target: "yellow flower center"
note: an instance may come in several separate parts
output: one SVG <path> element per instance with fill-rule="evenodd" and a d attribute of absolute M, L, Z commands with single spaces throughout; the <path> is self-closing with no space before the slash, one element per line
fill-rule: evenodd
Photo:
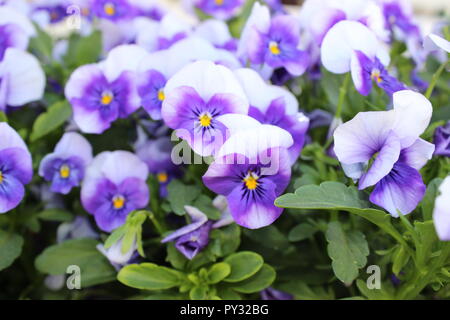
<path fill-rule="evenodd" d="M 0 170 L 0 185 L 2 183 L 4 179 L 3 174 Z"/>
<path fill-rule="evenodd" d="M 157 178 L 160 183 L 166 183 L 168 180 L 168 176 L 165 172 L 161 172 L 157 174 Z"/>
<path fill-rule="evenodd" d="M 224 0 L 214 0 L 215 4 L 218 6 L 220 6 L 224 4 Z"/>
<path fill-rule="evenodd" d="M 374 69 L 371 74 L 371 78 L 377 82 L 377 83 L 381 83 L 383 81 L 381 77 L 380 70 L 376 69 Z"/>
<path fill-rule="evenodd" d="M 116 10 L 114 4 L 113 4 L 109 2 L 104 5 L 104 11 L 107 15 L 111 16 L 115 14 L 116 12 Z"/>
<path fill-rule="evenodd" d="M 282 52 L 281 51 L 277 42 L 273 41 L 272 40 L 269 44 L 269 48 L 270 52 L 274 55 L 278 55 Z"/>
<path fill-rule="evenodd" d="M 212 117 L 211 116 L 207 111 L 199 116 L 199 121 L 201 126 L 204 127 L 209 127 L 211 124 Z"/>
<path fill-rule="evenodd" d="M 258 181 L 259 177 L 255 174 L 251 172 L 249 172 L 245 178 L 244 177 L 243 181 L 248 190 L 253 190 L 257 188 L 259 184 Z"/>
<path fill-rule="evenodd" d="M 104 93 L 102 96 L 101 100 L 101 104 L 104 105 L 108 105 L 112 102 L 114 97 L 113 96 L 111 93 Z"/>
<path fill-rule="evenodd" d="M 158 92 L 158 100 L 160 101 L 164 101 L 165 97 L 165 95 L 163 89 L 160 89 Z"/>
<path fill-rule="evenodd" d="M 125 198 L 122 196 L 120 195 L 116 195 L 118 196 L 114 196 L 112 200 L 114 208 L 118 210 L 123 208 L 125 203 Z"/>
<path fill-rule="evenodd" d="M 64 178 L 68 178 L 70 175 L 70 167 L 65 164 L 61 166 L 59 172 L 61 177 Z"/>

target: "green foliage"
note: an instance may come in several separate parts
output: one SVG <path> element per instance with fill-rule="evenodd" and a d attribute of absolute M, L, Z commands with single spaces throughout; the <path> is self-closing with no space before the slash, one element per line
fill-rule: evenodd
<path fill-rule="evenodd" d="M 35 263 L 36 269 L 45 274 L 56 275 L 62 275 L 66 273 L 69 266 L 78 266 L 81 271 L 81 286 L 86 287 L 111 281 L 115 279 L 115 271 L 108 261 L 100 252 L 96 247 L 100 243 L 93 239 L 78 239 L 70 240 L 48 247 L 36 258 Z"/>
<path fill-rule="evenodd" d="M 172 180 L 167 187 L 168 195 L 167 199 L 173 212 L 179 215 L 185 215 L 184 205 L 192 205 L 194 200 L 200 195 L 201 190 L 193 186 L 184 185 L 184 184 L 177 180 Z"/>

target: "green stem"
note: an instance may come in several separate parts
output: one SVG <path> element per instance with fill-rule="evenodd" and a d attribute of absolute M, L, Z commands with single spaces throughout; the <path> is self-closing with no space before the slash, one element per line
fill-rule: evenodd
<path fill-rule="evenodd" d="M 152 222 L 155 227 L 156 231 L 161 235 L 163 235 L 166 231 L 162 224 L 160 223 L 153 212 L 149 211 L 148 212 L 148 216 L 149 218 Z"/>
<path fill-rule="evenodd" d="M 428 88 L 425 94 L 425 96 L 428 100 L 430 98 L 440 76 L 446 67 L 448 63 L 450 60 L 447 60 L 442 64 L 434 74 L 432 77 L 432 79 Z"/>
<path fill-rule="evenodd" d="M 346 96 L 349 82 L 350 80 L 350 73 L 347 73 L 345 76 L 344 81 L 342 84 L 342 85 L 339 90 L 339 96 L 338 103 L 335 114 L 335 118 L 340 119 L 341 117 L 343 106 Z"/>

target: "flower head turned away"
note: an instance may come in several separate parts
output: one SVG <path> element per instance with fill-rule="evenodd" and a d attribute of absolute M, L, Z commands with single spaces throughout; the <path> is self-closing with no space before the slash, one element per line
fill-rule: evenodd
<path fill-rule="evenodd" d="M 260 228 L 271 224 L 281 215 L 282 209 L 274 206 L 274 199 L 281 194 L 287 186 L 289 182 L 291 171 L 288 149 L 293 143 L 292 137 L 286 130 L 270 125 L 260 125 L 232 135 L 219 150 L 214 161 L 209 167 L 203 178 L 204 184 L 211 190 L 227 198 L 229 210 L 236 223 L 244 227 L 252 229 Z"/>
<path fill-rule="evenodd" d="M 41 161 L 38 174 L 46 180 L 51 182 L 51 191 L 64 194 L 69 193 L 72 188 L 79 185 L 84 176 L 85 169 L 92 160 L 92 148 L 88 141 L 82 136 L 80 134 L 73 132 L 65 133 L 56 146 L 54 152 L 47 155 Z"/>
<path fill-rule="evenodd" d="M 212 16 L 217 19 L 227 20 L 237 15 L 242 7 L 246 2 L 243 0 L 194 0 L 195 6 L 200 9 L 207 14 Z"/>
<path fill-rule="evenodd" d="M 434 141 L 433 141 L 436 147 L 435 151 L 435 155 L 441 156 L 450 157 L 450 121 L 448 121 L 446 125 L 436 128 L 434 135 Z"/>
<path fill-rule="evenodd" d="M 140 101 L 135 82 L 135 74 L 139 61 L 147 54 L 145 50 L 136 46 L 130 45 L 124 45 L 116 48 L 110 52 L 106 60 L 100 64 L 91 64 L 82 66 L 75 70 L 70 77 L 66 85 L 65 94 L 73 109 L 74 119 L 75 122 L 83 132 L 90 133 L 101 133 L 110 127 L 112 122 L 119 118 L 124 118 L 135 111 L 140 107 Z"/>
<path fill-rule="evenodd" d="M 360 190 L 375 186 L 370 196 L 371 202 L 386 209 L 392 216 L 396 217 L 400 214 L 407 214 L 414 210 L 425 194 L 425 186 L 419 171 L 432 156 L 435 149 L 434 145 L 420 138 L 430 121 L 432 112 L 431 103 L 421 94 L 407 90 L 394 93 L 393 98 L 393 110 L 387 111 L 363 112 L 358 114 L 351 120 L 339 126 L 334 132 L 335 154 L 341 163 L 346 174 L 355 180 L 359 180 L 358 185 Z"/>
<path fill-rule="evenodd" d="M 172 77 L 167 83 L 165 89 L 165 99 L 162 106 L 162 117 L 168 127 L 176 130 L 177 135 L 188 142 L 191 148 L 200 155 L 205 156 L 212 155 L 221 145 L 227 135 L 227 127 L 221 122 L 221 117 L 228 114 L 235 114 L 246 115 L 248 111 L 248 102 L 245 94 L 239 82 L 231 71 L 227 68 L 209 61 L 198 61 L 186 66 Z"/>
<path fill-rule="evenodd" d="M 21 107 L 27 103 L 39 100 L 43 97 L 46 82 L 44 73 L 37 59 L 31 54 L 16 48 L 7 48 L 2 61 L 0 61 L 0 111 L 4 110 L 8 107 Z"/>
<path fill-rule="evenodd" d="M 23 198 L 25 193 L 24 185 L 29 183 L 32 178 L 32 159 L 27 147 L 22 139 L 16 131 L 6 123 L 2 122 L 0 124 L 0 213 L 5 213 L 15 208 Z"/>
<path fill-rule="evenodd" d="M 303 74 L 309 65 L 309 56 L 306 52 L 299 49 L 300 43 L 300 27 L 296 18 L 289 15 L 277 15 L 271 19 L 269 8 L 256 2 L 253 8 L 250 16 L 243 30 L 239 45 L 238 54 L 241 58 L 248 58 L 255 68 L 261 70 L 261 68 L 268 70 L 263 72 L 265 78 L 268 78 L 265 73 L 269 76 L 274 69 L 284 68 L 291 74 L 295 76 L 299 76 Z"/>
<path fill-rule="evenodd" d="M 90 238 L 97 239 L 99 236 L 94 230 L 91 225 L 88 218 L 84 216 L 77 216 L 73 221 L 69 222 L 65 222 L 59 225 L 57 231 L 57 242 L 60 243 L 71 239 Z"/>
<path fill-rule="evenodd" d="M 135 155 L 126 151 L 116 151 L 112 152 L 103 152 L 96 156 L 87 169 L 81 188 L 81 198 L 82 204 L 86 211 L 94 215 L 97 224 L 101 230 L 109 232 L 122 225 L 125 221 L 128 214 L 134 210 L 145 208 L 149 201 L 149 191 L 146 182 L 148 171 L 147 165 Z"/>
<path fill-rule="evenodd" d="M 447 176 L 441 184 L 439 188 L 440 193 L 436 199 L 434 208 L 433 217 L 434 223 L 439 239 L 445 241 L 450 241 L 450 186 L 450 176 Z"/>
<path fill-rule="evenodd" d="M 377 39 L 375 34 L 362 23 L 354 21 L 340 21 L 330 29 L 324 38 L 321 49 L 321 59 L 322 63 L 327 70 L 334 73 L 341 74 L 351 71 L 352 77 L 355 87 L 361 95 L 369 95 L 373 82 L 391 96 L 394 92 L 404 90 L 405 86 L 399 81 L 388 73 L 385 66 L 389 63 L 389 56 L 383 46 Z"/>
<path fill-rule="evenodd" d="M 424 41 L 424 46 L 429 49 L 431 50 L 435 50 L 437 49 L 442 50 L 448 53 L 450 53 L 450 41 L 446 40 L 446 39 L 436 34 L 432 34 L 434 33 L 428 35 Z"/>

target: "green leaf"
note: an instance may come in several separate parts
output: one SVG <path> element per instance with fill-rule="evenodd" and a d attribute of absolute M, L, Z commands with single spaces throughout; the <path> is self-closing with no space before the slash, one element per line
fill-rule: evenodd
<path fill-rule="evenodd" d="M 279 286 L 279 289 L 294 295 L 295 298 L 299 300 L 327 300 L 334 299 L 334 295 L 331 289 L 328 293 L 323 286 L 310 286 L 304 282 L 298 281 L 289 281 L 291 282 L 284 283 Z"/>
<path fill-rule="evenodd" d="M 408 263 L 410 256 L 408 250 L 407 251 L 403 245 L 399 245 L 399 246 L 395 251 L 393 254 L 393 258 L 392 259 L 393 263 L 392 270 L 395 275 L 398 275 L 404 266 Z"/>
<path fill-rule="evenodd" d="M 56 208 L 54 209 L 49 209 L 42 211 L 41 212 L 37 214 L 38 218 L 43 219 L 41 220 L 52 221 L 65 222 L 70 221 L 73 219 L 73 215 L 69 212 L 65 210 Z"/>
<path fill-rule="evenodd" d="M 68 102 L 64 100 L 65 101 L 60 101 L 50 106 L 46 112 L 38 116 L 35 122 L 34 122 L 30 138 L 31 142 L 33 142 L 39 139 L 48 134 L 59 127 L 67 121 L 70 117 L 72 113 L 72 110 Z"/>
<path fill-rule="evenodd" d="M 208 277 L 208 283 L 211 284 L 215 284 L 221 281 L 227 277 L 231 272 L 231 267 L 227 263 L 221 262 L 222 263 L 217 263 L 215 264 L 209 269 L 207 277 Z"/>
<path fill-rule="evenodd" d="M 74 67 L 91 63 L 97 62 L 101 54 L 102 50 L 102 39 L 101 32 L 95 31 L 86 37 L 81 37 L 75 34 L 70 37 L 69 41 L 69 45 L 66 56 L 64 58 L 65 61 L 69 66 Z"/>
<path fill-rule="evenodd" d="M 425 220 L 432 220 L 432 218 L 434 207 L 435 200 L 438 195 L 439 190 L 438 192 L 439 187 L 443 180 L 444 179 L 438 178 L 434 178 L 428 185 L 423 199 L 421 203 L 421 207 L 424 221 Z"/>
<path fill-rule="evenodd" d="M 335 274 L 338 279 L 347 284 L 351 283 L 358 275 L 359 269 L 365 266 L 367 262 L 367 257 L 369 253 L 368 245 L 364 235 L 358 231 L 351 231 L 347 233 L 344 232 L 340 223 L 336 221 L 329 223 L 327 232 L 326 233 L 326 238 L 328 242 L 328 254 L 332 260 L 332 267 Z"/>
<path fill-rule="evenodd" d="M 416 251 L 417 263 L 420 267 L 424 267 L 428 264 L 428 260 L 431 256 L 433 252 L 433 248 L 436 243 L 439 242 L 435 229 L 433 221 L 429 219 L 429 221 L 422 222 L 418 221 L 414 222 L 414 228 L 417 235 L 418 241 L 416 244 Z"/>
<path fill-rule="evenodd" d="M 301 187 L 296 190 L 294 194 L 290 193 L 281 196 L 275 200 L 275 205 L 279 207 L 295 209 L 339 210 L 355 214 L 371 222 L 399 241 L 400 243 L 405 242 L 398 232 L 391 224 L 391 216 L 385 212 L 374 208 L 370 208 L 370 203 L 361 198 L 362 194 L 354 187 L 348 187 L 342 183 L 329 181 L 318 185 L 310 185 Z"/>
<path fill-rule="evenodd" d="M 193 201 L 200 195 L 200 189 L 194 186 L 185 185 L 177 180 L 172 180 L 167 187 L 168 194 L 167 199 L 169 202 L 174 213 L 178 215 L 185 215 L 184 205 L 192 205 Z"/>
<path fill-rule="evenodd" d="M 24 240 L 20 235 L 14 233 L 10 233 L 2 230 L 0 230 L 0 271 L 10 266 L 19 255 L 21 254 Z"/>
<path fill-rule="evenodd" d="M 311 237 L 318 231 L 315 227 L 308 223 L 301 223 L 295 227 L 289 232 L 288 237 L 289 241 L 294 242 L 299 241 L 310 238 Z"/>
<path fill-rule="evenodd" d="M 191 300 L 204 300 L 207 298 L 207 294 L 208 288 L 205 286 L 198 286 L 193 288 L 192 288 L 189 294 Z"/>
<path fill-rule="evenodd" d="M 134 264 L 126 266 L 119 271 L 117 278 L 120 282 L 128 286 L 139 289 L 148 290 L 158 290 L 167 289 L 178 286 L 182 283 L 183 275 L 182 273 L 172 269 L 151 263 L 143 263 L 141 264 Z"/>
<path fill-rule="evenodd" d="M 94 239 L 83 238 L 70 240 L 51 246 L 46 249 L 36 258 L 35 263 L 36 268 L 42 273 L 54 275 L 61 275 L 66 273 L 68 267 L 72 265 L 78 266 L 81 271 L 81 286 L 86 287 L 114 280 L 116 272 L 107 259 L 100 253 L 96 247 L 99 242 Z"/>
<path fill-rule="evenodd" d="M 247 251 L 243 251 L 241 252 L 235 253 L 229 256 L 224 260 L 231 268 L 231 272 L 228 277 L 223 280 L 229 282 L 238 282 L 246 279 L 252 276 L 262 268 L 264 262 L 262 257 L 258 254 L 253 252 Z"/>
<path fill-rule="evenodd" d="M 271 225 L 266 227 L 254 230 L 244 229 L 244 234 L 251 239 L 260 245 L 275 250 L 279 250 L 283 251 L 288 249 L 291 245 L 287 238 L 285 234 L 279 230 L 275 225 Z"/>
<path fill-rule="evenodd" d="M 238 292 L 247 293 L 247 294 L 261 291 L 268 287 L 274 282 L 276 277 L 276 273 L 274 269 L 270 266 L 265 263 L 260 270 L 256 274 L 249 278 L 243 281 L 233 284 L 232 289 Z"/>

